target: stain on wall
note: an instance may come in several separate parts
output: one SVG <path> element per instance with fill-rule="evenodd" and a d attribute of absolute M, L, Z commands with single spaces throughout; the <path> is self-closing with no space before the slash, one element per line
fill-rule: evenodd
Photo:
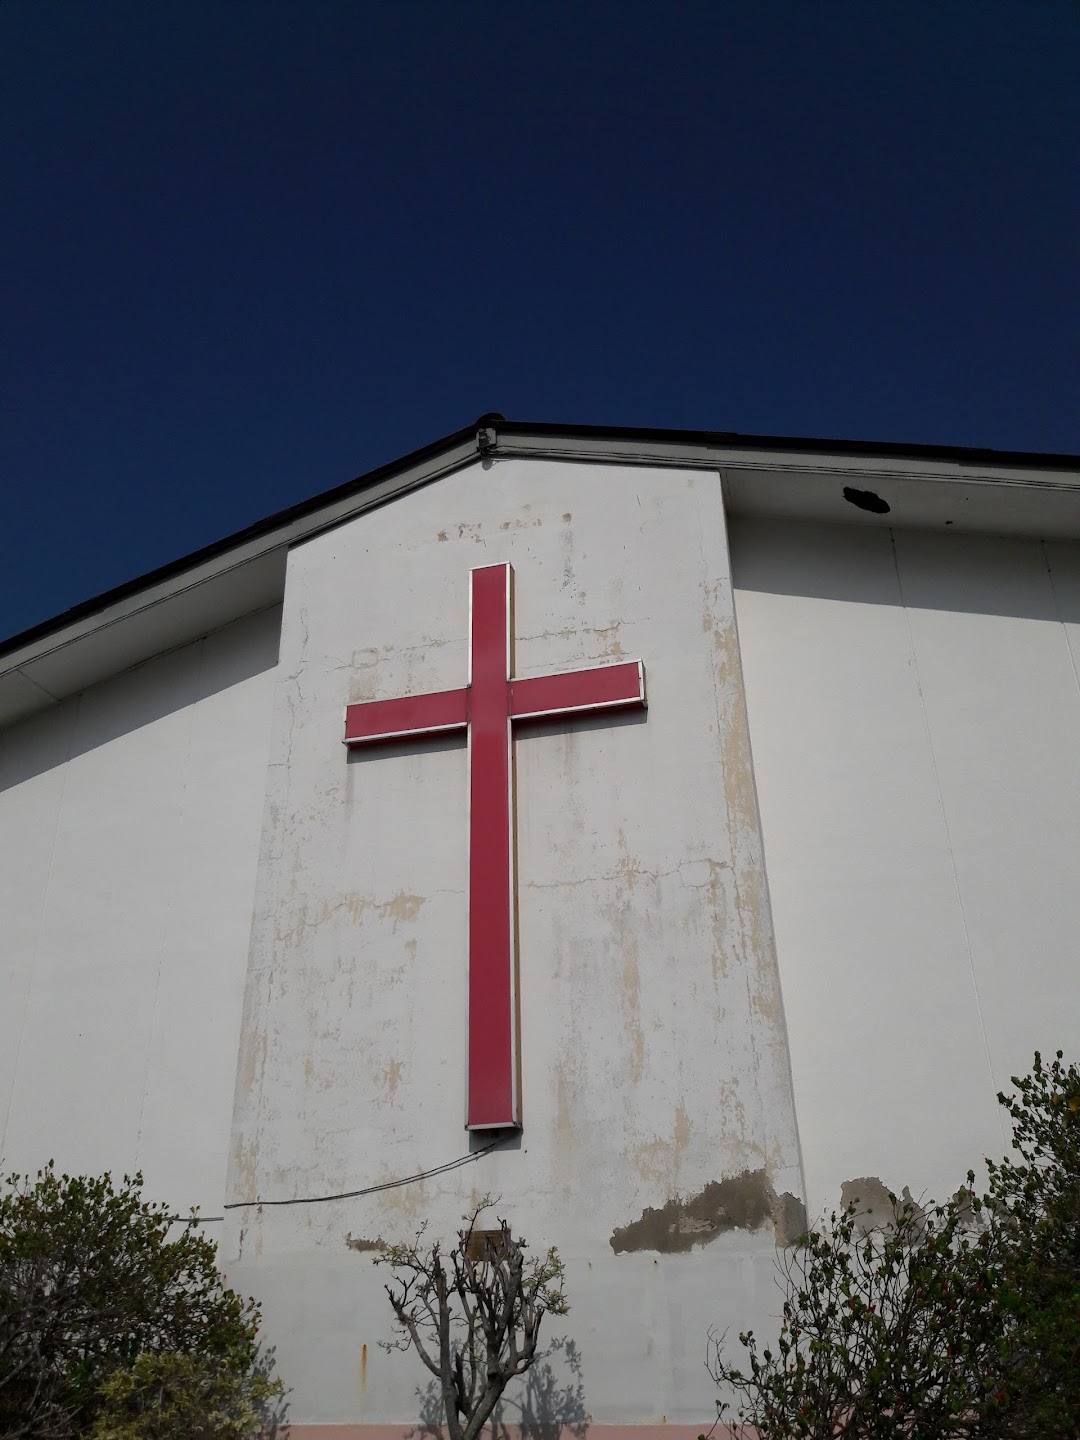
<path fill-rule="evenodd" d="M 784 1247 L 796 1245 L 807 1234 L 808 1226 L 805 1206 L 801 1200 L 788 1191 L 775 1196 L 771 1210 L 774 1227 L 774 1234 L 777 1245 Z"/>
<path fill-rule="evenodd" d="M 792 1245 L 806 1229 L 805 1210 L 801 1201 L 789 1192 L 777 1196 L 763 1168 L 709 1183 L 697 1194 L 685 1198 L 675 1197 L 658 1210 L 647 1206 L 640 1219 L 613 1232 L 609 1242 L 616 1254 L 643 1251 L 670 1253 L 687 1252 L 733 1230 L 757 1231 L 771 1220 L 777 1244 Z"/>
<path fill-rule="evenodd" d="M 350 1231 L 345 1238 L 346 1247 L 357 1252 L 364 1252 L 385 1251 L 387 1247 L 386 1242 L 380 1237 L 374 1240 L 358 1236 L 354 1237 Z"/>
<path fill-rule="evenodd" d="M 912 1196 L 906 1185 L 893 1201 L 887 1186 L 877 1177 L 860 1177 L 843 1182 L 841 1189 L 841 1204 L 844 1209 L 854 1205 L 857 1214 L 856 1227 L 861 1235 L 865 1235 L 875 1230 L 892 1228 L 897 1207 L 910 1206 L 918 1218 L 924 1214 L 923 1208 Z"/>

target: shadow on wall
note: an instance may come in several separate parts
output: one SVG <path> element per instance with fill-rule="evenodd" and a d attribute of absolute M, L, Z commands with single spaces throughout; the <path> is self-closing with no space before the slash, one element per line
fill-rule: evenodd
<path fill-rule="evenodd" d="M 222 692 L 277 666 L 282 606 L 275 605 L 245 617 L 194 642 L 144 662 L 19 723 L 4 731 L 0 745 L 0 792 Z"/>
<path fill-rule="evenodd" d="M 935 532 L 856 524 L 842 525 L 733 515 L 729 530 L 734 589 L 855 603 L 898 606 L 1071 623 L 1080 623 L 1080 541 Z"/>
<path fill-rule="evenodd" d="M 260 1401 L 257 1406 L 260 1421 L 259 1440 L 288 1440 L 289 1430 L 289 1391 L 286 1387 L 282 1393 L 272 1395 Z M 258 1350 L 253 1373 L 266 1382 L 280 1382 L 281 1378 L 274 1374 L 277 1367 L 276 1347 L 270 1346 Z"/>
<path fill-rule="evenodd" d="M 584 1440 L 588 1429 L 588 1416 L 586 1412 L 580 1351 L 572 1338 L 560 1337 L 551 1342 L 514 1391 L 509 1390 L 495 1411 L 490 1425 L 494 1440 L 557 1440 L 567 1431 L 578 1440 Z M 420 1419 L 412 1432 L 414 1436 L 442 1440 L 445 1434 L 445 1419 L 437 1382 L 433 1378 L 422 1390 L 418 1389 Z M 551 1361 L 557 1360 L 562 1380 Z"/>

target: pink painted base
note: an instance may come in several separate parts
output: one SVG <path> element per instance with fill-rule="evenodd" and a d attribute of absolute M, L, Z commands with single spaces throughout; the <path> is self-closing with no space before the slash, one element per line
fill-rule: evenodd
<path fill-rule="evenodd" d="M 291 1425 L 288 1432 L 289 1440 L 426 1440 L 431 1433 L 416 1426 L 347 1423 L 343 1424 L 307 1424 Z M 695 1440 L 710 1427 L 706 1425 L 620 1425 L 591 1423 L 581 1429 L 566 1429 L 563 1440 Z M 519 1427 L 499 1425 L 497 1440 L 523 1440 Z M 725 1426 L 712 1431 L 713 1440 L 730 1440 L 731 1431 Z"/>

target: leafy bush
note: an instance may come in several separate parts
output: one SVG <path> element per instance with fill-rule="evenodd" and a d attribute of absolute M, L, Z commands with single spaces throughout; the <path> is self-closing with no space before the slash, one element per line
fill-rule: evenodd
<path fill-rule="evenodd" d="M 103 1407 L 90 1434 L 90 1440 L 246 1440 L 267 1430 L 266 1416 L 280 1395 L 280 1385 L 261 1372 L 244 1373 L 213 1357 L 168 1353 L 139 1355 L 130 1369 L 117 1370 L 102 1386 Z"/>
<path fill-rule="evenodd" d="M 1058 1055 L 1048 1067 L 1037 1053 L 1030 1076 L 1014 1079 L 1016 1094 L 997 1096 L 1012 1118 L 1015 1158 L 988 1164 L 989 1192 L 980 1198 L 969 1183 L 945 1204 L 926 1207 L 892 1196 L 891 1222 L 868 1227 L 857 1201 L 807 1236 L 782 1261 L 785 1295 L 780 1336 L 764 1348 L 751 1331 L 739 1336 L 747 1358 L 738 1366 L 729 1362 L 721 1339 L 709 1365 L 719 1386 L 736 1397 L 718 1401 L 718 1419 L 731 1417 L 734 1430 L 768 1440 L 1016 1440 L 1030 1436 L 1053 1440 L 1080 1437 L 1080 1073 Z"/>
<path fill-rule="evenodd" d="M 177 1230 L 167 1207 L 142 1199 L 142 1175 L 126 1176 L 117 1188 L 108 1174 L 98 1177 L 59 1175 L 51 1163 L 34 1177 L 10 1175 L 0 1195 L 0 1433 L 8 1440 L 62 1440 L 89 1433 L 108 1407 L 126 1403 L 127 1371 L 138 1388 L 158 1363 L 162 1378 L 171 1364 L 171 1385 L 178 1385 L 182 1360 L 208 1363 L 207 1374 L 232 1375 L 244 1383 L 258 1372 L 258 1307 L 225 1286 L 216 1266 L 215 1246 L 189 1221 Z"/>
<path fill-rule="evenodd" d="M 998 1296 L 1003 1338 L 1001 1403 L 1009 1435 L 1080 1436 L 1080 1071 L 1075 1064 L 1065 1067 L 1061 1050 L 1048 1066 L 1037 1053 L 1031 1075 L 1013 1079 L 1015 1094 L 997 1096 L 1012 1118 L 1015 1157 L 988 1165 L 993 1226 L 1002 1256 Z"/>

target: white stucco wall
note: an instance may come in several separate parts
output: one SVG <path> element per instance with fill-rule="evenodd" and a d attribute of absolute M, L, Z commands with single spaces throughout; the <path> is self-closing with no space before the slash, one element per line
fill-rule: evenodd
<path fill-rule="evenodd" d="M 750 727 L 811 1211 L 837 1204 L 844 1179 L 877 1175 L 893 1188 L 944 1196 L 982 1156 L 1002 1154 L 1008 1145 L 994 1093 L 1029 1066 L 1033 1050 L 1074 1049 L 1080 1020 L 1075 948 L 1080 927 L 1080 707 L 1076 664 L 1080 643 L 1080 547 L 1070 544 L 749 519 L 731 520 L 732 554 Z"/>
<path fill-rule="evenodd" d="M 703 1363 L 708 1329 L 766 1328 L 778 1305 L 773 1228 L 733 1228 L 731 1213 L 758 1196 L 805 1195 L 812 1214 L 839 1201 L 842 1182 L 864 1176 L 938 1196 L 1007 1142 L 993 1095 L 1036 1049 L 1070 1048 L 1080 1022 L 1075 966 L 1080 848 L 1080 545 L 742 517 L 725 522 L 718 476 L 703 472 L 507 459 L 473 466 L 295 547 L 283 603 L 137 668 L 0 735 L 0 1153 L 7 1168 L 144 1169 L 152 1195 L 229 1218 L 213 1229 L 232 1282 L 261 1297 L 298 1422 L 415 1423 L 424 1376 L 413 1356 L 383 1354 L 391 1320 L 372 1246 L 416 1231 L 451 1236 L 463 1211 L 487 1192 L 529 1241 L 561 1249 L 572 1313 L 547 1331 L 573 1340 L 581 1368 L 551 1361 L 562 1400 L 533 1418 L 707 1425 L 714 1396 Z M 470 567 L 513 562 L 517 676 L 634 657 L 646 662 L 649 711 L 532 728 L 516 742 L 524 1132 L 497 1150 L 431 1179 L 331 1203 L 260 1206 L 393 1182 L 476 1151 L 489 1137 L 465 1135 L 467 802 L 465 742 L 452 738 L 349 755 L 341 744 L 344 704 L 465 684 Z M 717 1221 L 710 1241 L 680 1254 L 670 1241 L 695 1229 Z"/>
<path fill-rule="evenodd" d="M 5 1169 L 34 1170 L 51 1157 L 68 1173 L 144 1170 L 148 1193 L 183 1210 L 198 1204 L 206 1214 L 221 1214 L 237 1042 L 263 802 L 280 609 L 254 615 L 108 681 L 0 735 L 0 913 L 4 923 L 0 965 L 0 1151 Z"/>
<path fill-rule="evenodd" d="M 454 739 L 348 756 L 341 743 L 345 703 L 463 685 L 466 681 L 469 568 L 509 560 L 516 569 L 516 675 L 523 676 L 621 657 L 645 660 L 649 713 L 557 723 L 517 740 L 524 1134 L 501 1150 L 433 1180 L 329 1204 L 231 1210 L 224 1251 L 232 1282 L 262 1297 L 298 1422 L 416 1421 L 416 1358 L 380 1352 L 392 1318 L 366 1243 L 409 1238 L 421 1222 L 447 1237 L 479 1194 L 502 1196 L 500 1211 L 535 1245 L 557 1244 L 567 1262 L 571 1316 L 548 1331 L 571 1336 L 581 1351 L 581 1409 L 599 1422 L 681 1420 L 707 1425 L 714 1397 L 703 1363 L 709 1325 L 738 1329 L 775 1307 L 773 1229 L 727 1230 L 689 1253 L 614 1252 L 612 1236 L 653 1210 L 721 1181 L 802 1193 L 787 1058 L 747 744 L 720 488 L 717 475 L 523 460 L 474 466 L 296 548 L 289 559 L 268 791 L 237 1093 L 230 1203 L 326 1195 L 405 1177 L 465 1154 L 466 748 Z"/>

